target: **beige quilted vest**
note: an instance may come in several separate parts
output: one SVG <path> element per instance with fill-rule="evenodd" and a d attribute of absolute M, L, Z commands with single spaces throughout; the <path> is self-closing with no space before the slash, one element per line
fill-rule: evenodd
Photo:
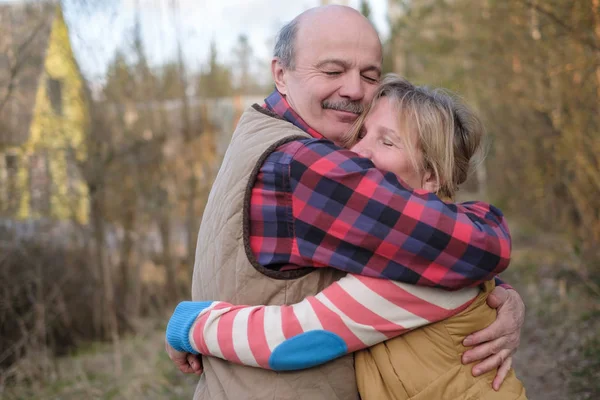
<path fill-rule="evenodd" d="M 235 131 L 212 189 L 205 209 L 198 237 L 192 287 L 192 299 L 196 301 L 217 300 L 246 305 L 271 304 L 279 305 L 295 303 L 310 295 L 314 295 L 342 276 L 340 272 L 329 268 L 316 270 L 308 269 L 279 272 L 265 269 L 255 261 L 248 242 L 249 232 L 248 210 L 252 187 L 260 167 L 267 156 L 285 142 L 310 136 L 294 125 L 255 105 L 243 114 Z M 229 400 L 254 399 L 285 400 L 358 399 L 352 354 L 319 367 L 297 372 L 275 372 L 237 365 L 213 357 L 203 357 L 205 372 L 200 379 L 193 399 Z"/>

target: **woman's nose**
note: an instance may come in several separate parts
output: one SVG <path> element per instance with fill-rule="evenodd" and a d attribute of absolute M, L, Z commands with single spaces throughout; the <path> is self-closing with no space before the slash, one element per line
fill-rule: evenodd
<path fill-rule="evenodd" d="M 368 146 L 366 146 L 360 142 L 359 143 L 352 147 L 351 150 L 352 151 L 356 153 L 360 156 L 364 158 L 371 159 L 372 157 L 372 152 Z"/>

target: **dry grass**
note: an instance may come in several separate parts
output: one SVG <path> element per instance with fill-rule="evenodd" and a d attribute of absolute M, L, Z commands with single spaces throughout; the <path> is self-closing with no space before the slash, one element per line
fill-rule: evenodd
<path fill-rule="evenodd" d="M 520 348 L 515 360 L 517 373 L 527 387 L 529 400 L 600 399 L 600 298 L 579 273 L 578 260 L 564 238 L 521 227 L 515 229 L 513 228 L 514 250 L 512 263 L 504 278 L 518 290 L 527 305 L 527 316 Z M 121 343 L 120 360 L 124 370 L 120 374 L 115 370 L 114 349 L 108 344 L 96 344 L 83 348 L 67 357 L 55 358 L 43 353 L 35 353 L 14 364 L 4 374 L 4 385 L 0 373 L 0 399 L 177 399 L 190 399 L 197 379 L 180 373 L 173 366 L 163 350 L 163 341 L 165 317 L 162 321 L 147 320 L 139 325 L 137 335 L 124 338 Z"/>
<path fill-rule="evenodd" d="M 97 399 L 191 399 L 197 379 L 193 376 L 186 376 L 175 369 L 164 351 L 164 323 L 158 324 L 148 320 L 140 326 L 139 334 L 125 339 L 121 342 L 121 362 L 124 370 L 120 373 L 116 372 L 114 366 L 113 348 L 107 344 L 97 344 L 81 350 L 76 354 L 46 362 L 46 373 L 44 379 L 32 381 L 28 378 L 31 368 L 41 360 L 25 359 L 12 366 L 11 383 L 0 387 L 0 399 L 12 400 L 23 399 L 58 399 L 62 400 Z"/>
<path fill-rule="evenodd" d="M 564 238 L 521 228 L 517 230 L 513 229 L 513 260 L 504 278 L 516 288 L 523 298 L 527 307 L 527 314 L 520 347 L 515 359 L 515 368 L 519 377 L 523 380 L 530 400 L 600 399 L 600 298 L 595 291 L 592 277 L 584 279 L 579 272 L 578 260 Z"/>

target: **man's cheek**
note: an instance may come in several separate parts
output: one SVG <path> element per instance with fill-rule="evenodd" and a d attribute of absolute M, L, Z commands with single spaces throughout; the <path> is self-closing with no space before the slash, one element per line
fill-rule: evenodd
<path fill-rule="evenodd" d="M 369 86 L 365 91 L 365 95 L 362 102 L 365 107 L 368 105 L 374 96 L 377 86 L 375 85 L 369 85 Z"/>

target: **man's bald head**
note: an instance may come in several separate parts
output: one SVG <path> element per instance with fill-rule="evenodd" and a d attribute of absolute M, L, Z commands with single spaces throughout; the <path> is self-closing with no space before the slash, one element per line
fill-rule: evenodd
<path fill-rule="evenodd" d="M 297 43 L 297 39 L 299 31 L 309 29 L 313 31 L 318 31 L 321 26 L 328 25 L 332 28 L 339 27 L 338 33 L 343 34 L 344 30 L 349 28 L 356 29 L 362 29 L 367 34 L 377 36 L 377 32 L 368 19 L 355 9 L 347 6 L 337 5 L 326 5 L 312 8 L 300 14 L 291 21 L 282 27 L 277 37 L 273 55 L 285 68 L 292 69 L 295 67 L 295 62 Z"/>
<path fill-rule="evenodd" d="M 273 77 L 278 90 L 293 110 L 312 128 L 334 142 L 340 142 L 374 94 L 381 74 L 382 54 L 382 46 L 376 31 L 369 21 L 357 11 L 349 7 L 339 6 L 325 6 L 311 9 L 301 14 L 281 30 L 275 49 L 275 53 L 271 65 Z"/>

